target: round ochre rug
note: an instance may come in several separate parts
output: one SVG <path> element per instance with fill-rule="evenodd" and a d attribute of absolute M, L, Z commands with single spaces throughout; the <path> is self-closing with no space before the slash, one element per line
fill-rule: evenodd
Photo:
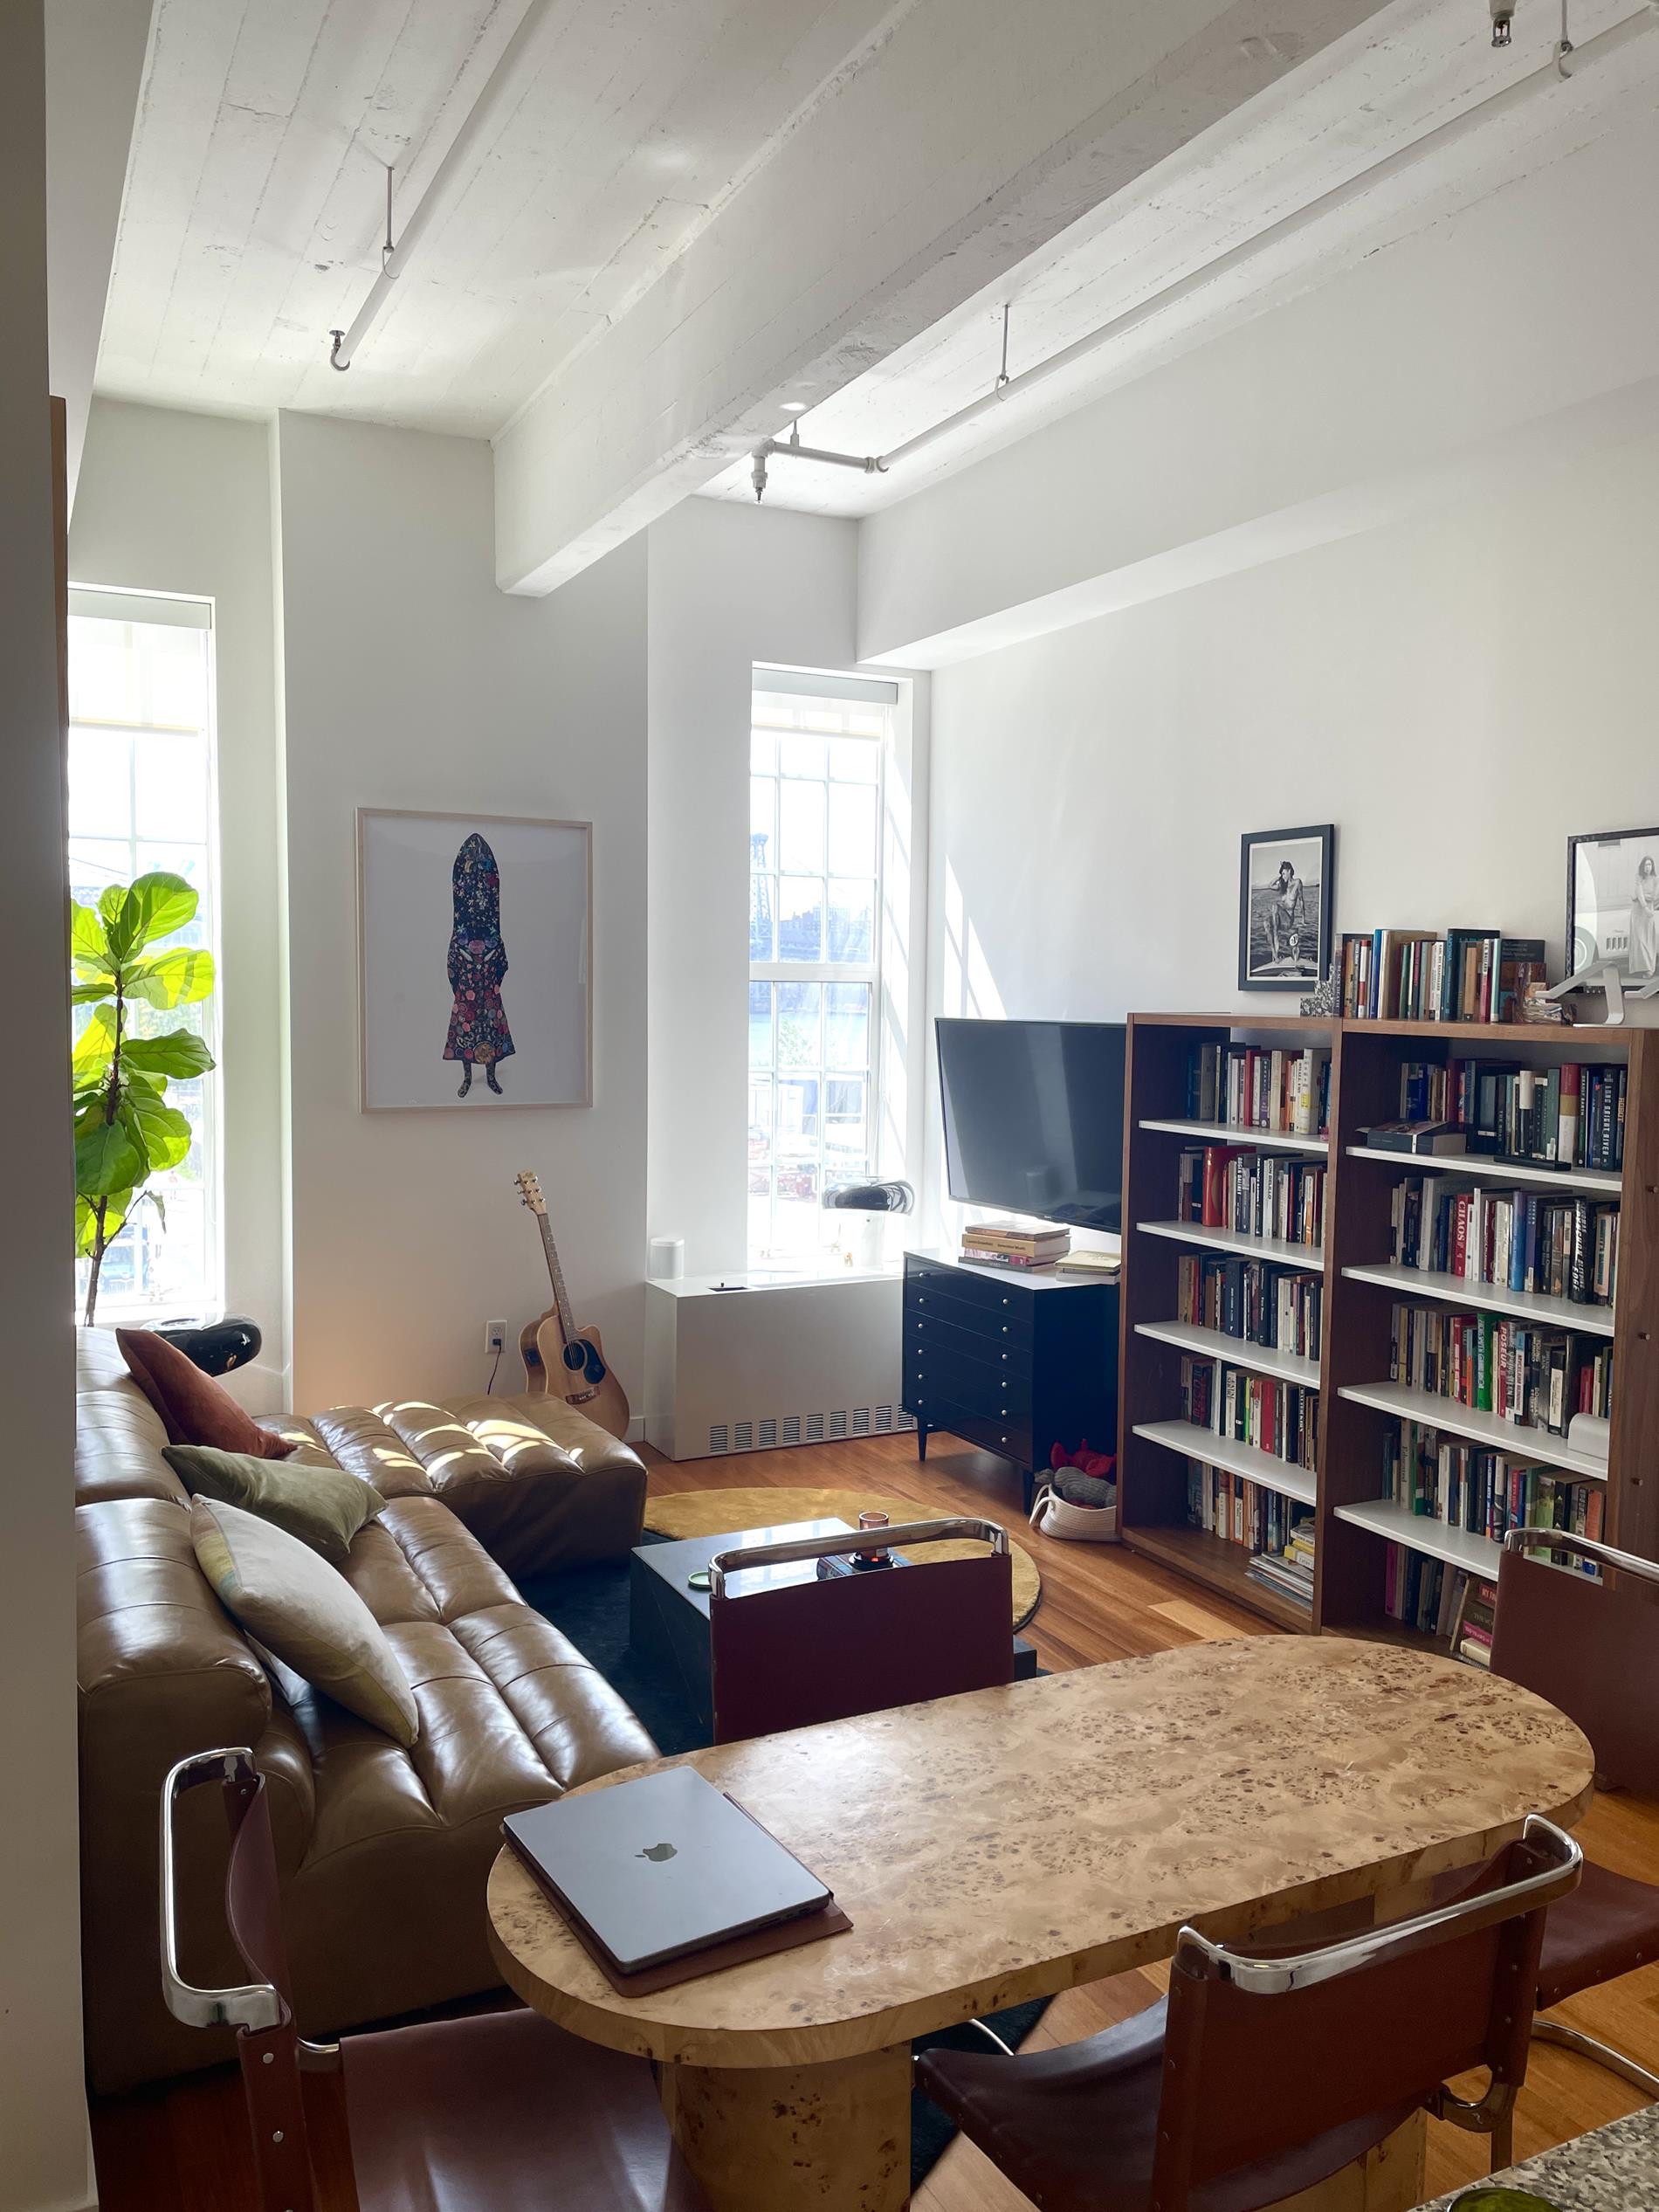
<path fill-rule="evenodd" d="M 648 1498 L 644 1519 L 645 1529 L 670 1538 L 684 1539 L 812 1519 L 837 1519 L 855 1527 L 861 1510 L 883 1510 L 893 1525 L 940 1516 L 913 1502 L 885 1495 L 834 1488 L 788 1487 L 693 1491 Z M 1032 1556 L 1010 1535 L 1013 1576 L 1013 1629 L 1019 1630 L 1035 1614 L 1041 1598 L 1041 1576 Z M 974 1540 L 959 1540 L 906 1547 L 906 1556 L 949 1558 L 973 1555 L 980 1547 Z"/>

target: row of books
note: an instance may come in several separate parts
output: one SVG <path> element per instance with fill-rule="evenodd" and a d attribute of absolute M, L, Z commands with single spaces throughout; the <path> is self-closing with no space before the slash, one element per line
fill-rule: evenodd
<path fill-rule="evenodd" d="M 1339 947 L 1340 1010 L 1346 1018 L 1490 1023 L 1513 1020 L 1528 984 L 1546 980 L 1543 940 L 1507 938 L 1497 931 L 1456 929 L 1444 933 L 1380 929 L 1343 935 Z"/>
<path fill-rule="evenodd" d="M 1305 1573 L 1305 1587 L 1287 1591 L 1311 1607 L 1314 1522 L 1309 1508 L 1265 1486 L 1194 1459 L 1187 1462 L 1187 1519 L 1190 1525 L 1239 1546 L 1248 1553 L 1279 1561 L 1298 1578 Z M 1294 1563 L 1287 1556 L 1292 1544 L 1298 1547 Z"/>
<path fill-rule="evenodd" d="M 1242 1256 L 1182 1254 L 1179 1260 L 1177 1285 L 1178 1320 L 1262 1347 L 1281 1349 L 1316 1361 L 1320 1358 L 1324 1278 L 1319 1274 Z"/>
<path fill-rule="evenodd" d="M 1176 1217 L 1179 1221 L 1316 1247 L 1322 1242 L 1326 1168 L 1303 1156 L 1264 1153 L 1253 1147 L 1212 1146 L 1183 1149 L 1179 1157 Z"/>
<path fill-rule="evenodd" d="M 1445 1063 L 1407 1061 L 1401 1069 L 1400 1113 L 1408 1126 L 1439 1125 L 1463 1134 L 1467 1152 L 1533 1164 L 1559 1165 L 1618 1173 L 1622 1168 L 1628 1077 L 1626 1065 L 1568 1062 L 1533 1068 L 1514 1062 L 1453 1059 Z"/>
<path fill-rule="evenodd" d="M 1612 1305 L 1616 1288 L 1620 1208 L 1617 1200 L 1596 1201 L 1523 1190 L 1505 1191 L 1442 1174 L 1405 1178 L 1394 1189 L 1390 1207 L 1394 1264 L 1590 1306 Z"/>
<path fill-rule="evenodd" d="M 1298 1051 L 1212 1041 L 1195 1047 L 1189 1058 L 1187 1117 L 1196 1120 L 1311 1136 L 1323 1134 L 1328 1127 L 1331 1053 L 1325 1048 Z"/>
<path fill-rule="evenodd" d="M 1383 1445 L 1383 1496 L 1425 1518 L 1498 1541 L 1513 1526 L 1557 1527 L 1598 1539 L 1603 1524 L 1606 1485 L 1600 1480 L 1570 1478 L 1526 1458 L 1441 1434 L 1431 1427 L 1411 1421 L 1391 1423 Z"/>
<path fill-rule="evenodd" d="M 1281 1547 L 1264 1547 L 1250 1559 L 1246 1572 L 1249 1579 L 1311 1612 L 1316 1553 L 1313 1520 L 1309 1517 L 1297 1522 L 1288 1540 Z"/>
<path fill-rule="evenodd" d="M 1259 1375 L 1225 1360 L 1183 1354 L 1181 1365 L 1181 1408 L 1182 1417 L 1191 1423 L 1308 1471 L 1318 1471 L 1318 1392 L 1315 1389 Z"/>
<path fill-rule="evenodd" d="M 1525 1323 L 1510 1318 L 1401 1301 L 1392 1310 L 1390 1376 L 1393 1381 L 1517 1423 L 1564 1437 L 1575 1415 L 1590 1413 L 1604 1420 L 1611 1416 L 1613 1347 L 1603 1340 L 1581 1340 L 1569 1331 Z"/>
<path fill-rule="evenodd" d="M 1016 1271 L 1050 1267 L 1070 1253 L 1070 1231 L 1063 1226 L 1029 1230 L 1013 1223 L 994 1223 L 967 1226 L 961 1233 L 960 1257 L 978 1263 L 1002 1265 Z"/>
<path fill-rule="evenodd" d="M 1391 1543 L 1387 1547 L 1385 1561 L 1385 1609 L 1392 1619 L 1428 1635 L 1449 1637 L 1460 1618 L 1470 1578 L 1463 1572 L 1408 1547 Z"/>

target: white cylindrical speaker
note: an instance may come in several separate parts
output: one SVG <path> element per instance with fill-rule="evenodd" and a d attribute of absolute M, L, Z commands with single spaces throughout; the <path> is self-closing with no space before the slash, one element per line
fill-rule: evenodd
<path fill-rule="evenodd" d="M 649 1258 L 649 1278 L 654 1280 L 672 1280 L 683 1277 L 685 1259 L 685 1238 L 664 1237 L 651 1239 Z"/>

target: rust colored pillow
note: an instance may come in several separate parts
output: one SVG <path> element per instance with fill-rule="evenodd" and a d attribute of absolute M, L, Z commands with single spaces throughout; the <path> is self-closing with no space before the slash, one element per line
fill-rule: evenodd
<path fill-rule="evenodd" d="M 166 1339 L 148 1330 L 118 1328 L 115 1336 L 130 1373 L 164 1423 L 170 1444 L 205 1446 L 272 1459 L 288 1457 L 293 1444 L 258 1427 L 231 1395 Z"/>

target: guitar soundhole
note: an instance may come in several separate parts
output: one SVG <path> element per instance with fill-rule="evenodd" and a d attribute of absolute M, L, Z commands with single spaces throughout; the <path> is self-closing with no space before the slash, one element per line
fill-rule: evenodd
<path fill-rule="evenodd" d="M 563 1361 L 567 1368 L 574 1372 L 584 1368 L 587 1357 L 587 1347 L 579 1341 L 566 1344 L 563 1353 Z"/>

